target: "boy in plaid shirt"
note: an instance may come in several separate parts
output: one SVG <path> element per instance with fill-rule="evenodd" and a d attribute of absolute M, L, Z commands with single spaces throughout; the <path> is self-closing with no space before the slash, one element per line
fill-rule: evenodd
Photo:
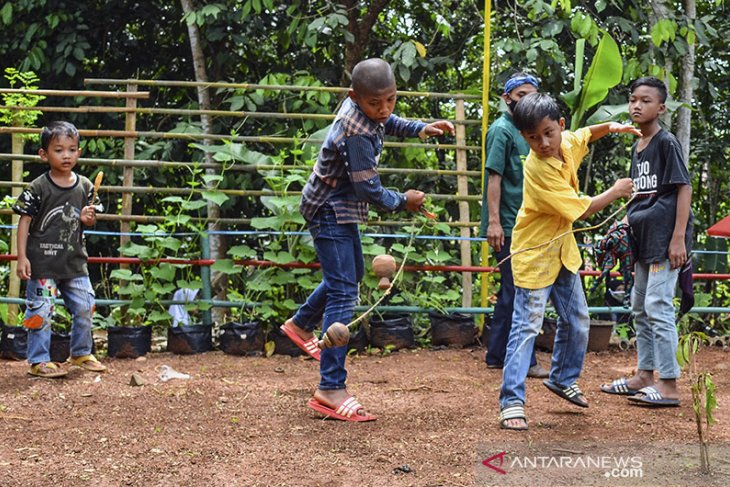
<path fill-rule="evenodd" d="M 333 322 L 350 323 L 358 295 L 358 284 L 364 275 L 364 261 L 357 224 L 367 222 L 368 205 L 372 204 L 383 210 L 393 212 L 404 210 L 415 212 L 421 209 L 425 194 L 412 188 L 403 193 L 383 188 L 377 167 L 386 134 L 402 137 L 425 137 L 455 132 L 453 125 L 446 120 L 427 124 L 417 121 L 407 121 L 392 114 L 396 100 L 395 77 L 388 63 L 375 57 L 358 63 L 352 71 L 352 86 L 323 144 L 311 176 L 303 189 L 300 211 L 308 223 L 323 274 L 323 280 L 294 315 L 280 328 L 301 348 L 320 363 L 321 382 L 307 405 L 329 417 L 349 421 L 368 421 L 376 419 L 347 392 L 345 384 L 347 373 L 345 367 L 347 346 L 318 350 L 313 330 L 321 320 L 323 334 Z"/>

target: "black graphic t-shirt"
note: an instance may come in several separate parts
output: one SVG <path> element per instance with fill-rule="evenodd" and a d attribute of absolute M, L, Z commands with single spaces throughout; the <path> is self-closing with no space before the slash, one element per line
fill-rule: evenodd
<path fill-rule="evenodd" d="M 88 260 L 80 218 L 81 209 L 89 204 L 93 189 L 92 183 L 85 177 L 76 175 L 76 183 L 72 186 L 64 188 L 54 184 L 48 172 L 33 180 L 18 198 L 12 209 L 15 213 L 31 217 L 26 253 L 31 265 L 32 279 L 50 278 L 55 279 L 67 279 L 88 275 L 87 260 Z"/>
<path fill-rule="evenodd" d="M 638 260 L 644 263 L 651 263 L 668 259 L 668 250 L 675 224 L 677 201 L 677 185 L 690 184 L 688 169 L 683 160 L 680 144 L 673 134 L 662 129 L 652 137 L 646 148 L 640 152 L 637 151 L 638 142 L 633 145 L 630 175 L 638 193 L 636 198 L 629 207 L 628 212 L 629 223 L 638 248 Z M 692 227 L 692 212 L 690 211 L 685 237 L 685 244 L 688 254 L 691 249 Z"/>

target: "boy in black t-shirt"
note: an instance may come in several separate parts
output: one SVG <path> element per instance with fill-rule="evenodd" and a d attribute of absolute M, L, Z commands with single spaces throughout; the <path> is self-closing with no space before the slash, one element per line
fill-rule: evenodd
<path fill-rule="evenodd" d="M 65 304 L 72 316 L 70 363 L 97 373 L 107 370 L 91 353 L 92 345 L 91 329 L 94 304 L 94 292 L 88 276 L 87 257 L 81 225 L 92 226 L 96 221 L 96 209 L 91 199 L 94 192 L 92 183 L 85 177 L 76 174 L 73 170 L 80 156 L 79 133 L 71 123 L 54 121 L 42 130 L 40 156 L 50 166 L 48 171 L 30 183 L 13 206 L 13 210 L 20 215 L 17 234 L 18 250 L 17 276 L 27 281 L 24 325 L 28 330 L 28 361 L 31 365 L 29 374 L 49 378 L 60 377 L 68 374 L 59 363 L 51 362 L 49 353 L 54 300 L 60 291 Z"/>
<path fill-rule="evenodd" d="M 635 280 L 632 292 L 632 310 L 635 322 L 638 358 L 637 373 L 631 378 L 621 378 L 600 387 L 603 392 L 630 396 L 629 400 L 638 404 L 657 407 L 679 406 L 679 396 L 676 383 L 680 371 L 676 356 L 678 340 L 673 299 L 678 276 L 681 268 L 687 263 L 692 234 L 691 189 L 688 170 L 683 159 L 680 145 L 676 138 L 659 125 L 659 116 L 664 113 L 667 91 L 663 82 L 655 77 L 645 77 L 635 81 L 630 87 L 629 110 L 632 121 L 639 125 L 643 137 L 633 146 L 630 172 L 638 195 L 628 208 L 628 221 L 638 249 L 635 267 Z M 654 381 L 654 370 L 659 371 L 659 381 Z"/>

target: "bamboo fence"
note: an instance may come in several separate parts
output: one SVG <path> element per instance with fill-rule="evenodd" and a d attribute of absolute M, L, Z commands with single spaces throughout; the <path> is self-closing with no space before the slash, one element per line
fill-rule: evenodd
<path fill-rule="evenodd" d="M 165 221 L 163 216 L 135 214 L 133 210 L 133 197 L 142 194 L 180 195 L 184 196 L 199 193 L 201 189 L 164 187 L 142 187 L 135 184 L 135 172 L 141 170 L 158 170 L 196 167 L 215 171 L 254 172 L 271 170 L 288 171 L 311 171 L 307 165 L 267 165 L 225 164 L 179 161 L 137 160 L 137 143 L 141 140 L 176 140 L 291 145 L 322 142 L 321 140 L 299 139 L 291 137 L 257 135 L 181 133 L 139 129 L 139 116 L 224 117 L 235 119 L 258 119 L 332 121 L 333 114 L 260 112 L 179 108 L 143 107 L 137 104 L 150 98 L 150 91 L 140 91 L 139 87 L 164 90 L 172 87 L 223 89 L 239 92 L 257 90 L 280 92 L 326 92 L 340 95 L 347 92 L 346 88 L 314 86 L 292 86 L 239 83 L 117 79 L 86 79 L 85 85 L 121 86 L 119 91 L 75 90 L 44 90 L 0 89 L 0 93 L 16 93 L 40 95 L 50 98 L 72 98 L 72 106 L 42 105 L 31 107 L 0 106 L 0 110 L 35 110 L 45 113 L 84 113 L 119 117 L 120 131 L 78 127 L 83 138 L 98 137 L 124 140 L 124 155 L 123 159 L 80 158 L 80 166 L 122 168 L 122 185 L 102 185 L 101 192 L 120 196 L 119 213 L 99 215 L 99 220 L 119 223 L 120 245 L 128 241 L 132 223 L 149 223 Z M 455 143 L 385 142 L 386 147 L 397 149 L 412 148 L 455 152 L 456 169 L 407 169 L 392 167 L 378 169 L 382 175 L 407 174 L 426 176 L 456 176 L 458 190 L 456 194 L 428 194 L 431 199 L 458 202 L 458 220 L 445 223 L 458 229 L 461 237 L 468 236 L 479 223 L 469 221 L 470 205 L 481 200 L 481 196 L 468 194 L 469 183 L 480 189 L 480 157 L 472 157 L 475 167 L 468 168 L 469 152 L 479 153 L 481 146 L 467 144 L 466 130 L 471 127 L 477 129 L 482 121 L 465 119 L 465 102 L 480 102 L 480 95 L 398 91 L 399 96 L 453 101 L 457 131 Z M 8 134 L 13 140 L 13 152 L 0 155 L 1 161 L 11 161 L 13 168 L 11 181 L 0 181 L 0 188 L 10 188 L 15 197 L 26 184 L 22 178 L 23 164 L 40 161 L 38 156 L 24 154 L 23 136 L 40 133 L 40 129 L 31 127 L 0 126 L 0 134 Z M 269 190 L 222 189 L 222 193 L 231 196 L 256 198 L 275 195 Z M 472 248 L 468 238 L 460 241 L 461 266 L 471 267 Z M 463 275 L 464 294 L 462 306 L 471 307 L 471 274 L 466 271 Z M 252 218 L 220 218 L 218 224 L 232 227 L 250 225 Z M 388 227 L 403 227 L 411 222 L 380 220 L 372 224 Z M 124 106 L 94 104 L 89 102 L 97 99 L 124 100 Z M 299 196 L 298 190 L 276 194 L 287 196 Z M 18 285 L 11 288 L 11 297 L 17 296 Z M 194 216 L 191 221 L 206 222 L 205 218 Z M 10 210 L 2 209 L 0 215 L 12 215 Z M 11 281 L 16 272 L 11 268 Z M 13 214 L 11 222 L 18 221 Z M 421 119 L 428 123 L 434 119 Z"/>

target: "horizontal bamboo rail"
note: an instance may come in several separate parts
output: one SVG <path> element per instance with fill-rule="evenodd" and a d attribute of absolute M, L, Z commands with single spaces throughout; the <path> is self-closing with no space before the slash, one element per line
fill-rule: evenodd
<path fill-rule="evenodd" d="M 109 91 L 79 90 L 61 90 L 39 89 L 24 89 L 0 88 L 0 93 L 17 94 L 24 94 L 45 96 L 74 97 L 93 97 L 104 98 L 125 99 L 129 98 L 142 99 L 149 99 L 149 92 L 131 92 Z"/>
<path fill-rule="evenodd" d="M 208 115 L 216 117 L 248 118 L 263 119 L 306 120 L 330 121 L 335 119 L 335 114 L 297 113 L 258 112 L 215 110 L 176 109 L 168 108 L 155 108 L 104 106 L 67 107 L 51 106 L 41 106 L 27 107 L 0 105 L 0 110 L 25 111 L 38 111 L 52 113 L 133 113 L 151 115 L 176 115 L 193 116 Z M 457 125 L 480 125 L 480 120 L 472 119 L 451 121 Z M 426 123 L 430 123 L 441 119 L 425 118 L 409 118 L 409 120 L 418 120 Z"/>
<path fill-rule="evenodd" d="M 258 136 L 236 136 L 196 133 L 186 133 L 145 131 L 99 130 L 79 129 L 79 135 L 87 137 L 117 137 L 175 139 L 195 141 L 196 140 L 208 140 L 240 142 L 284 144 L 322 143 L 323 139 L 304 139 L 288 137 Z M 467 150 L 476 151 L 481 150 L 480 146 L 434 143 L 422 143 L 390 142 L 386 141 L 384 145 L 388 147 L 407 148 L 420 148 L 444 150 Z M 0 134 L 38 134 L 42 130 L 37 128 L 11 127 L 0 127 Z"/>
<path fill-rule="evenodd" d="M 96 219 L 100 221 L 119 222 L 150 223 L 162 223 L 169 222 L 170 218 L 161 216 L 135 215 L 122 215 L 118 214 L 98 213 Z M 382 220 L 372 220 L 367 223 L 368 226 L 377 226 L 402 228 L 405 226 L 413 224 L 413 220 L 396 221 Z M 219 218 L 214 221 L 222 226 L 250 226 L 252 218 Z M 464 222 L 453 221 L 449 222 L 440 222 L 452 228 L 468 227 L 471 228 L 479 226 L 479 222 Z M 190 221 L 197 223 L 211 223 L 210 219 L 203 217 L 191 217 Z M 0 215 L 13 215 L 12 210 L 6 209 L 0 209 Z"/>
<path fill-rule="evenodd" d="M 78 165 L 82 166 L 121 167 L 173 168 L 184 168 L 197 167 L 203 169 L 212 169 L 236 172 L 251 172 L 275 170 L 292 170 L 301 169 L 311 171 L 311 167 L 304 165 L 280 165 L 246 164 L 241 163 L 231 164 L 207 163 L 172 161 L 110 159 L 87 158 L 79 158 Z M 441 169 L 387 168 L 378 168 L 379 174 L 404 174 L 454 176 L 462 175 L 475 177 L 480 176 L 480 171 L 465 171 Z M 0 160 L 21 160 L 27 162 L 43 163 L 39 156 L 29 155 L 4 154 L 0 152 Z"/>
<path fill-rule="evenodd" d="M 310 86 L 276 85 L 255 84 L 247 83 L 215 82 L 202 82 L 163 80 L 114 79 L 85 78 L 84 85 L 130 85 L 164 87 L 190 87 L 225 88 L 247 90 L 290 91 L 310 91 L 336 93 L 347 93 L 350 88 L 340 87 Z M 454 94 L 450 93 L 422 92 L 408 91 L 397 91 L 397 96 L 473 100 L 481 102 L 481 95 L 473 95 L 461 93 Z"/>
<path fill-rule="evenodd" d="M 99 188 L 99 192 L 110 193 L 155 194 L 187 196 L 201 194 L 205 191 L 211 191 L 206 188 L 199 189 L 187 188 L 147 187 L 102 186 Z M 265 196 L 301 196 L 301 191 L 290 191 L 276 192 L 269 190 L 249 190 L 227 189 L 218 189 L 216 192 L 232 196 L 258 197 Z M 481 201 L 481 197 L 477 195 L 473 195 L 433 194 L 428 194 L 427 197 L 434 200 L 455 201 Z M 0 188 L 7 187 L 26 187 L 31 183 L 25 182 L 16 182 L 0 181 Z"/>

